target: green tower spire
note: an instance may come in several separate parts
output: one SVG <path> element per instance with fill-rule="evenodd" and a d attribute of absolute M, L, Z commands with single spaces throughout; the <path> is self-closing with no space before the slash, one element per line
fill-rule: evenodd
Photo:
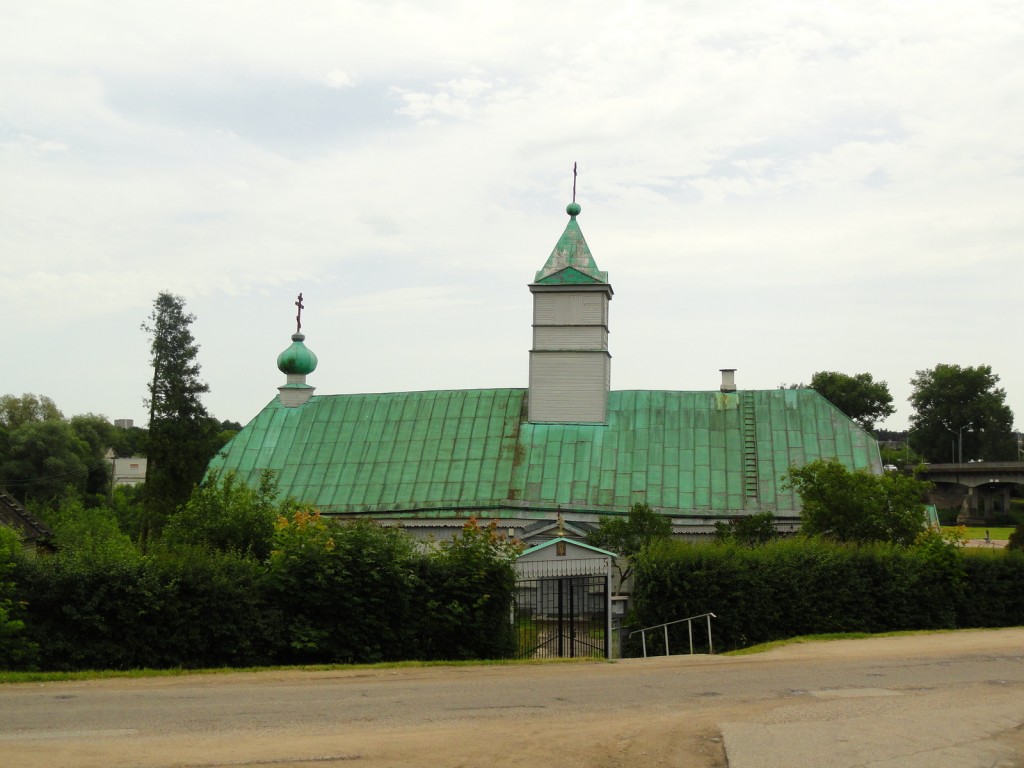
<path fill-rule="evenodd" d="M 599 270 L 576 220 L 581 211 L 580 205 L 574 202 L 568 205 L 566 210 L 570 217 L 569 222 L 542 269 L 536 273 L 534 283 L 548 285 L 595 284 L 608 284 L 608 273 Z"/>

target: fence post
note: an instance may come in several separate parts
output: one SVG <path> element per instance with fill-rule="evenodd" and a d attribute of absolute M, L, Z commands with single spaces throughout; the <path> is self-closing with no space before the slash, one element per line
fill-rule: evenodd
<path fill-rule="evenodd" d="M 613 620 L 611 608 L 612 583 L 611 572 L 611 561 L 609 558 L 605 578 L 604 610 L 605 624 L 605 655 L 606 659 L 611 659 L 613 654 L 612 647 L 612 636 Z M 616 655 L 621 656 L 621 651 Z"/>
<path fill-rule="evenodd" d="M 689 639 L 690 655 L 693 655 L 694 651 L 693 643 L 692 624 L 692 620 L 687 620 Z"/>
<path fill-rule="evenodd" d="M 665 651 L 665 655 L 668 656 L 670 655 L 669 648 L 669 644 L 667 624 L 665 624 L 663 630 L 664 628 Z"/>
<path fill-rule="evenodd" d="M 708 614 L 706 618 L 707 624 L 708 635 L 709 647 L 709 655 L 713 653 L 713 649 L 711 629 L 711 614 Z"/>
<path fill-rule="evenodd" d="M 644 629 L 641 633 L 642 640 L 643 658 L 647 658 L 646 648 L 645 633 Z"/>

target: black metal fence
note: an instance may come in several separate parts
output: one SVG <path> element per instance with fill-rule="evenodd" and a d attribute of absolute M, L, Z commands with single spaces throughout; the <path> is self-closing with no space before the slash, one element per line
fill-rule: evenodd
<path fill-rule="evenodd" d="M 569 576 L 520 580 L 516 586 L 516 624 L 518 636 L 518 657 L 523 658 L 583 657 L 607 658 L 609 654 L 607 578 L 603 576 Z"/>

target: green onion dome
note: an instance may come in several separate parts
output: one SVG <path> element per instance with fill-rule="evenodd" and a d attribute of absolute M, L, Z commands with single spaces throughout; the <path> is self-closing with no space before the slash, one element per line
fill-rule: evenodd
<path fill-rule="evenodd" d="M 296 333 L 291 336 L 293 343 L 277 357 L 277 365 L 281 373 L 305 375 L 312 373 L 316 368 L 318 361 L 316 355 L 303 344 L 305 337 L 303 333 Z"/>

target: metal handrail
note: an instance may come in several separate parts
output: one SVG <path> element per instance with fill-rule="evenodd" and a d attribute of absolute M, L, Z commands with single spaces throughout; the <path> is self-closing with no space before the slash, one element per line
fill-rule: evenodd
<path fill-rule="evenodd" d="M 694 654 L 693 645 L 692 621 L 697 619 L 706 618 L 707 626 L 709 649 L 709 654 L 713 654 L 713 650 L 711 628 L 711 618 L 717 618 L 716 614 L 708 612 L 706 613 L 682 619 L 672 621 L 636 630 L 630 633 L 630 637 L 637 633 L 641 633 L 642 646 L 643 650 L 643 657 L 647 659 L 646 642 L 645 632 L 660 628 L 664 628 L 665 652 L 666 656 L 670 655 L 669 651 L 668 630 L 669 625 L 685 622 L 688 622 L 688 629 L 690 649 L 690 655 Z"/>

